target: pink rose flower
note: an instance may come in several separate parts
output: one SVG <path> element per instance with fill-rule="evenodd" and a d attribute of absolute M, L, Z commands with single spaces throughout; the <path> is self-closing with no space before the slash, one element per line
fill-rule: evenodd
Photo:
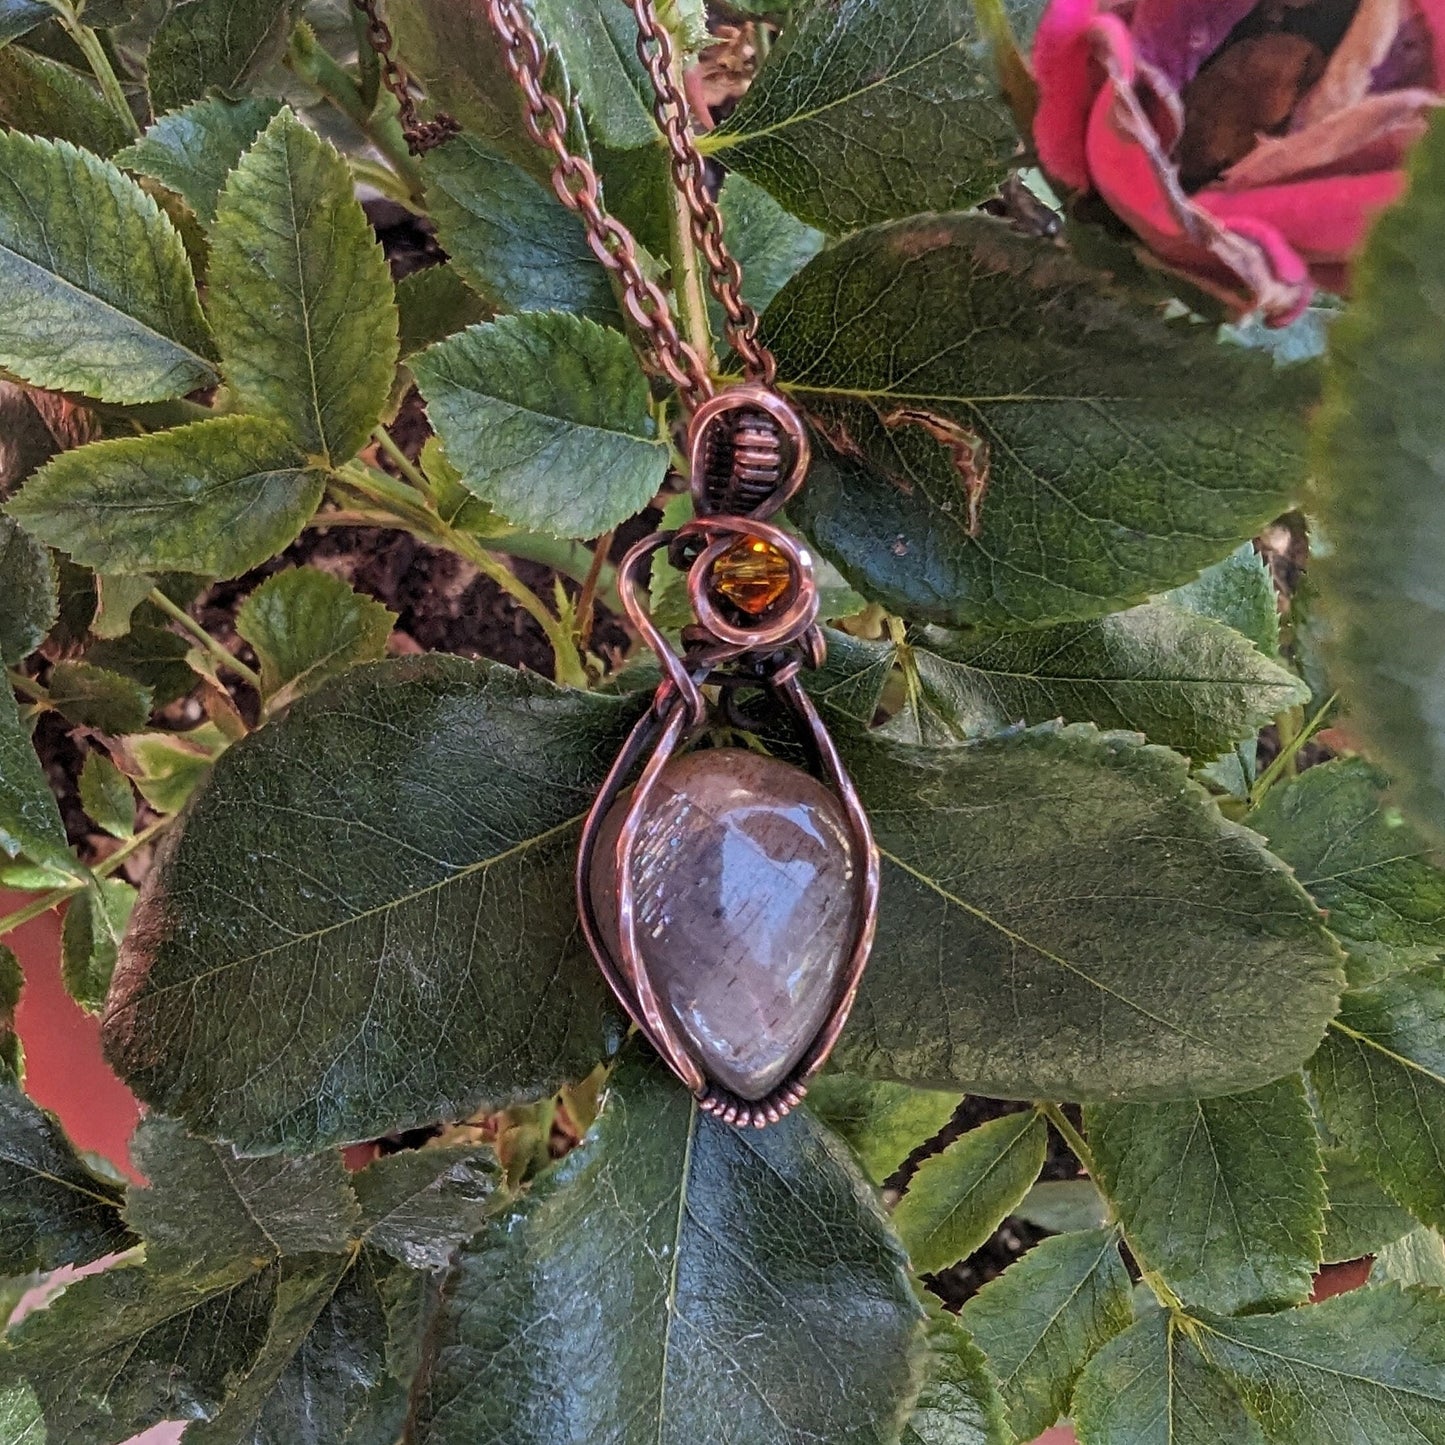
<path fill-rule="evenodd" d="M 1445 0 L 1051 0 L 1038 29 L 1032 57 L 1040 93 L 1033 131 L 1040 162 L 1052 180 L 1079 193 L 1096 193 L 1156 257 L 1241 313 L 1258 307 L 1270 324 L 1283 325 L 1303 311 L 1316 286 L 1343 291 L 1348 267 L 1373 215 L 1400 195 L 1405 154 L 1423 132 L 1445 89 Z"/>

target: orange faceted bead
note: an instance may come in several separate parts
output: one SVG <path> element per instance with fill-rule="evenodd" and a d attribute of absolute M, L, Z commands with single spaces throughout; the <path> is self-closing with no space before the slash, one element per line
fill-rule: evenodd
<path fill-rule="evenodd" d="M 750 616 L 759 616 L 766 612 L 785 595 L 792 580 L 792 569 L 788 556 L 768 542 L 757 538 L 743 537 L 719 557 L 712 567 L 709 582 L 711 590 Z"/>

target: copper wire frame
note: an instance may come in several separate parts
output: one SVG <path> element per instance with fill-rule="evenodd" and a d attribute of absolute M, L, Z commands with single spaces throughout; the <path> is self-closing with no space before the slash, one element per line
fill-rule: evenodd
<path fill-rule="evenodd" d="M 789 469 L 778 481 L 770 495 L 750 513 L 751 519 L 762 521 L 776 513 L 799 490 L 807 476 L 811 458 L 809 435 L 798 414 L 786 400 L 767 387 L 752 383 L 742 383 L 719 392 L 699 406 L 692 414 L 687 435 L 691 493 L 697 515 L 702 518 L 713 509 L 707 490 L 707 452 L 712 431 L 730 415 L 742 410 L 756 410 L 764 413 L 777 424 L 789 456 Z"/>
<path fill-rule="evenodd" d="M 764 537 L 794 562 L 795 574 L 784 610 L 738 642 L 713 631 L 702 608 L 687 659 L 672 650 L 643 603 L 638 579 L 645 560 L 662 547 L 677 546 L 681 533 L 656 533 L 634 546 L 619 565 L 619 592 L 630 619 L 657 656 L 665 674 L 651 705 L 625 741 L 583 825 L 575 876 L 578 912 L 586 942 L 619 1002 L 704 1110 L 739 1128 L 776 1123 L 803 1100 L 809 1080 L 826 1061 L 849 1016 L 871 950 L 876 928 L 880 872 L 879 856 L 865 810 L 823 720 L 798 678 L 801 666 L 821 663 L 824 639 L 816 624 L 818 598 L 807 553 L 793 538 L 757 519 L 729 516 L 690 524 L 708 543 L 689 571 L 689 590 L 695 606 L 710 567 L 703 559 L 743 535 Z M 815 772 L 840 800 L 847 821 L 855 871 L 855 924 L 849 952 L 828 1016 L 790 1073 L 763 1100 L 746 1101 L 710 1080 L 664 1011 L 647 971 L 638 940 L 632 861 L 637 834 L 662 770 L 708 723 L 709 705 L 702 686 L 722 684 L 727 711 L 738 687 L 761 688 L 784 704 L 800 731 Z M 641 763 L 640 771 L 615 843 L 619 958 L 612 955 L 603 936 L 591 894 L 592 866 L 603 822 Z M 754 671 L 739 673 L 733 665 L 755 661 Z"/>

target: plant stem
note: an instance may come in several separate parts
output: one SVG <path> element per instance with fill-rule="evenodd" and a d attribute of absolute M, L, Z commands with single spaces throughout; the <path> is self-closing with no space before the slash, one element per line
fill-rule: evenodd
<path fill-rule="evenodd" d="M 7 669 L 7 678 L 11 686 L 33 701 L 49 706 L 49 695 L 46 689 L 34 679 L 14 669 Z"/>
<path fill-rule="evenodd" d="M 1097 1169 L 1091 1150 L 1081 1134 L 1077 1131 L 1058 1104 L 1039 1100 L 1035 1106 L 1054 1126 L 1091 1178 L 1097 1182 Z"/>
<path fill-rule="evenodd" d="M 127 101 L 117 76 L 95 31 L 78 18 L 69 4 L 55 6 L 57 17 L 63 27 L 82 52 L 94 75 L 107 102 L 133 138 L 142 135 L 142 129 Z"/>
<path fill-rule="evenodd" d="M 321 47 L 309 25 L 301 22 L 293 31 L 286 57 L 287 66 L 299 77 L 312 86 L 352 121 L 386 158 L 404 182 L 413 201 L 421 202 L 424 188 L 420 172 L 408 149 L 399 121 L 382 107 L 368 105 L 356 81 Z"/>
<path fill-rule="evenodd" d="M 388 166 L 363 156 L 346 156 L 354 182 L 370 186 L 389 199 L 411 211 L 420 214 L 421 210 L 420 204 L 410 191 L 406 183 Z"/>
<path fill-rule="evenodd" d="M 87 886 L 83 881 L 77 880 L 74 885 L 59 887 L 38 895 L 26 904 L 0 919 L 0 940 L 16 929 L 50 911 Z"/>
<path fill-rule="evenodd" d="M 532 590 L 478 540 L 446 523 L 410 488 L 374 468 L 350 462 L 333 474 L 345 485 L 351 487 L 388 512 L 421 539 L 449 549 L 472 564 L 518 603 L 541 627 L 554 653 L 556 681 L 566 685 L 587 688 L 587 677 L 575 644 L 567 629 Z"/>
<path fill-rule="evenodd" d="M 706 372 L 710 375 L 715 371 L 711 329 L 707 303 L 707 292 L 692 231 L 692 217 L 682 190 L 670 183 L 669 240 L 672 285 L 682 334 L 697 353 Z"/>
<path fill-rule="evenodd" d="M 373 438 L 384 453 L 406 480 L 425 498 L 431 498 L 431 489 L 428 480 L 394 440 L 384 425 L 378 424 L 372 431 Z"/>
<path fill-rule="evenodd" d="M 1336 701 L 1338 695 L 1334 694 L 1322 704 L 1318 710 L 1301 729 L 1288 736 L 1281 728 L 1281 749 L 1250 790 L 1249 803 L 1251 808 L 1257 807 L 1280 777 L 1287 772 L 1293 774 L 1298 753 L 1324 724 Z"/>
<path fill-rule="evenodd" d="M 583 583 L 576 611 L 577 624 L 576 628 L 579 650 L 585 653 L 589 644 L 594 623 L 598 583 L 601 571 L 612 545 L 614 533 L 609 531 L 596 541 L 591 565 Z"/>
<path fill-rule="evenodd" d="M 87 887 L 86 881 L 77 879 L 74 884 L 59 886 L 38 895 L 20 908 L 0 919 L 0 939 L 17 928 L 51 910 Z M 176 815 L 170 814 L 159 818 L 124 842 L 118 849 L 95 866 L 91 871 L 95 877 L 105 877 L 115 872 L 126 859 L 148 843 L 161 831 L 172 823 Z"/>
<path fill-rule="evenodd" d="M 148 595 L 148 600 L 158 607 L 190 634 L 195 641 L 216 660 L 218 664 L 229 669 L 258 692 L 262 690 L 261 679 L 255 671 L 235 657 L 217 641 L 208 634 L 200 624 L 156 587 Z"/>
<path fill-rule="evenodd" d="M 560 621 L 514 573 L 476 540 L 454 529 L 444 528 L 450 537 L 446 545 L 470 562 L 527 611 L 542 628 L 553 650 L 556 680 L 565 685 L 586 689 L 589 683 L 574 641 Z"/>

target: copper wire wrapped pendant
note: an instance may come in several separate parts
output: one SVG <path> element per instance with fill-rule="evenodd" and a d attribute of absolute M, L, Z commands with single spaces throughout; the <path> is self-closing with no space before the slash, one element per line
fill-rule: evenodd
<path fill-rule="evenodd" d="M 604 974 L 630 1016 L 706 1109 L 739 1126 L 774 1123 L 798 1103 L 844 1027 L 871 947 L 877 908 L 879 860 L 865 813 L 824 724 L 798 678 L 802 667 L 819 665 L 824 652 L 811 557 L 802 543 L 767 520 L 801 484 L 809 462 L 806 432 L 788 404 L 766 388 L 744 385 L 722 393 L 697 410 L 689 434 L 695 519 L 680 530 L 643 539 L 620 564 L 619 587 L 628 615 L 663 665 L 664 679 L 618 757 L 585 823 L 577 866 L 577 896 L 584 932 Z M 712 685 L 723 720 L 747 728 L 739 695 L 758 692 L 791 719 L 811 760 L 811 771 L 750 750 L 728 747 L 686 749 L 708 726 Z M 696 623 L 684 631 L 682 656 L 669 646 L 641 602 L 640 571 L 662 546 L 686 575 Z"/>

